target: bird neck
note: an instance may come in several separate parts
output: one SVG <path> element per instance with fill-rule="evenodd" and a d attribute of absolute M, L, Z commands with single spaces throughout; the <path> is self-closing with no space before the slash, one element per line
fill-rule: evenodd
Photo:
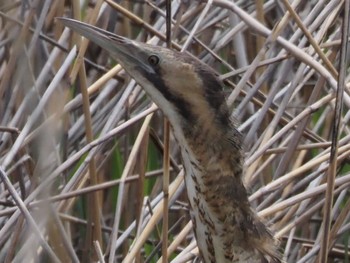
<path fill-rule="evenodd" d="M 240 178 L 242 174 L 242 170 L 243 156 L 241 146 L 242 148 L 242 135 L 233 126 L 230 119 L 227 117 L 225 122 L 223 122 L 224 117 L 218 116 L 210 117 L 208 114 L 207 118 L 200 118 L 194 123 L 183 128 L 185 140 L 189 149 L 204 171 L 209 173 L 220 170 L 220 173 L 230 173 Z"/>
<path fill-rule="evenodd" d="M 185 179 L 188 197 L 191 207 L 196 239 L 204 262 L 221 262 L 225 263 L 232 262 L 234 255 L 240 255 L 238 262 L 261 262 L 259 251 L 274 253 L 274 240 L 269 231 L 251 209 L 248 199 L 248 195 L 242 181 L 242 163 L 243 157 L 241 149 L 242 141 L 240 133 L 234 128 L 229 119 L 227 119 L 227 125 L 223 125 L 223 116 L 219 121 L 211 119 L 211 125 L 207 125 L 210 120 L 203 118 L 192 125 L 182 126 L 183 136 L 180 143 L 184 167 L 186 174 Z"/>

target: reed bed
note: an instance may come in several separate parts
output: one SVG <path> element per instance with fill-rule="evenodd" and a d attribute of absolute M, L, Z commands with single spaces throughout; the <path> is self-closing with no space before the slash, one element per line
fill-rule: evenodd
<path fill-rule="evenodd" d="M 165 45 L 171 32 L 172 48 L 190 53 L 211 66 L 225 83 L 228 103 L 244 137 L 245 169 L 244 181 L 250 192 L 250 201 L 278 237 L 284 258 L 288 262 L 349 262 L 349 240 L 350 132 L 349 53 L 348 49 L 349 1 L 286 1 L 235 1 L 223 0 L 191 1 L 187 0 L 151 1 L 146 0 L 120 1 L 2 0 L 0 7 L 0 262 L 191 262 L 198 257 L 183 180 L 184 176 L 178 147 L 162 114 L 142 90 L 107 53 L 63 26 L 55 17 L 71 17 L 127 37 L 156 45 Z M 170 33 L 166 26 L 166 4 L 172 9 Z"/>

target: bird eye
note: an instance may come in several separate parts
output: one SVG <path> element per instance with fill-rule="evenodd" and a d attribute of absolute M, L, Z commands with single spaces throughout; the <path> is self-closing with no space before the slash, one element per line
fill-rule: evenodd
<path fill-rule="evenodd" d="M 151 55 L 148 57 L 148 61 L 150 65 L 154 66 L 158 65 L 158 64 L 160 60 L 158 56 L 154 55 Z"/>

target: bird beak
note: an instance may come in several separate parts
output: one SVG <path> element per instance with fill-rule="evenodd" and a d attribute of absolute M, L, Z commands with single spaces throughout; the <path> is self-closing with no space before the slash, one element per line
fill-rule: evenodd
<path fill-rule="evenodd" d="M 96 27 L 76 20 L 65 18 L 57 18 L 62 24 L 90 40 L 104 49 L 110 53 L 114 59 L 116 59 L 126 70 L 131 69 L 136 66 L 142 66 L 144 70 L 151 71 L 152 69 L 149 65 L 145 64 L 141 59 L 144 52 L 142 48 L 139 43 L 131 40 L 127 38 L 116 35 L 109 32 Z"/>

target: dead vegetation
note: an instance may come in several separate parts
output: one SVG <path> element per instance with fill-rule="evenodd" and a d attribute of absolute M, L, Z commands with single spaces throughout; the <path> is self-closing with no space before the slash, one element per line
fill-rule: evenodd
<path fill-rule="evenodd" d="M 5 0 L 0 3 L 0 211 L 0 262 L 122 262 L 186 262 L 194 260 L 198 253 L 192 233 L 178 149 L 161 114 L 138 85 L 102 50 L 64 28 L 55 18 L 64 16 L 84 21 L 124 36 L 158 45 L 166 45 L 165 1 L 121 1 L 115 4 L 110 0 L 81 1 L 41 0 Z M 245 138 L 246 166 L 245 181 L 251 192 L 250 200 L 281 241 L 281 249 L 287 262 L 339 262 L 349 262 L 348 247 L 350 220 L 349 216 L 350 202 L 348 189 L 350 181 L 349 155 L 350 151 L 348 47 L 349 1 L 231 1 L 225 0 L 191 1 L 173 0 L 171 4 L 172 14 L 172 48 L 191 53 L 214 68 L 226 83 L 228 102 Z"/>

